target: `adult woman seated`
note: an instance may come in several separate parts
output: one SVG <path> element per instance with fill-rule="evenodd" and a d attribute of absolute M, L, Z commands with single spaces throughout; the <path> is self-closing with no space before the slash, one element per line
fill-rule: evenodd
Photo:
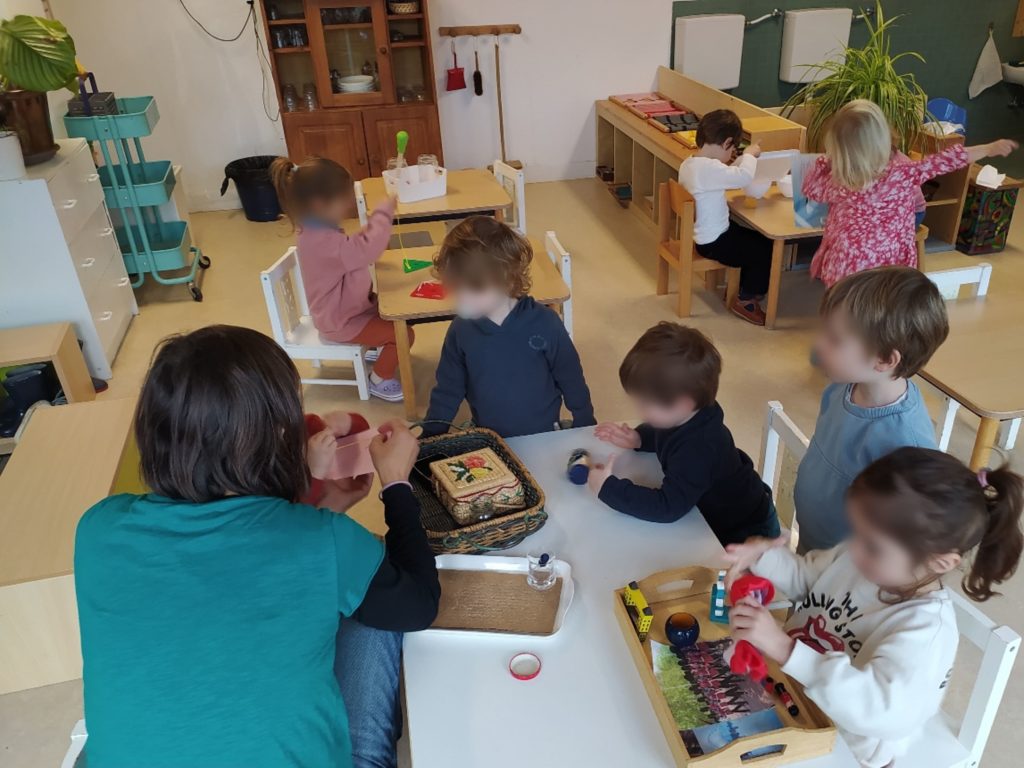
<path fill-rule="evenodd" d="M 399 728 L 398 681 L 402 631 L 424 629 L 435 619 L 440 592 L 436 570 L 408 479 L 419 448 L 413 435 L 398 421 L 385 425 L 370 446 L 389 530 L 383 542 L 345 515 L 295 502 L 307 488 L 306 443 L 298 371 L 274 341 L 250 329 L 216 325 L 167 340 L 160 346 L 139 398 L 135 426 L 143 477 L 153 494 L 112 496 L 90 509 L 81 520 L 76 536 L 75 576 L 82 641 L 88 766 L 213 768 L 394 766 L 394 744 Z"/>

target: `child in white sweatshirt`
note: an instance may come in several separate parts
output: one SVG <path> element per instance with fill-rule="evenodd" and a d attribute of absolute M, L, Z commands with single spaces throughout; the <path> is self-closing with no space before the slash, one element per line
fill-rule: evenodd
<path fill-rule="evenodd" d="M 940 582 L 971 550 L 978 548 L 963 580 L 963 592 L 981 602 L 995 594 L 991 588 L 1013 574 L 1024 546 L 1020 520 L 1024 498 L 1024 479 L 1004 468 L 973 473 L 956 458 L 934 450 L 906 446 L 870 464 L 853 481 L 846 500 L 852 536 L 843 544 L 797 557 L 788 550 L 785 539 L 755 538 L 727 548 L 731 579 L 748 569 L 770 580 L 797 605 L 783 628 L 760 603 L 744 601 L 730 609 L 732 637 L 749 641 L 805 687 L 806 692 L 836 724 L 861 766 L 876 768 L 890 765 L 919 734 L 922 726 L 938 711 L 954 660 L 959 636 L 949 589 Z"/>

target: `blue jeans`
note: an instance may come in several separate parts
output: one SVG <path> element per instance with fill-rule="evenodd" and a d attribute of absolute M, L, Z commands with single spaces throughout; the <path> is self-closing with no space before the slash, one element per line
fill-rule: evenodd
<path fill-rule="evenodd" d="M 401 734 L 402 721 L 399 694 L 399 679 L 403 633 L 369 628 L 351 619 L 342 618 L 336 637 L 336 654 L 334 670 L 347 710 L 351 737 L 354 768 L 397 768 L 396 743 Z"/>

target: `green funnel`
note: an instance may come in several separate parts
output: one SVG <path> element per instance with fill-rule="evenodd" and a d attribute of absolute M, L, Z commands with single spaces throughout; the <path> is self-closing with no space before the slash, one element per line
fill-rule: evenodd
<path fill-rule="evenodd" d="M 396 135 L 397 149 L 397 155 L 400 157 L 404 157 L 408 145 L 409 137 L 408 133 L 404 130 L 399 130 Z"/>

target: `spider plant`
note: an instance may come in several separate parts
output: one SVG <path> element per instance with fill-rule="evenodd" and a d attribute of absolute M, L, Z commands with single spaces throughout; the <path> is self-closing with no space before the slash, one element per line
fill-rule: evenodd
<path fill-rule="evenodd" d="M 854 99 L 867 99 L 877 104 L 888 119 L 900 148 L 906 153 L 916 141 L 925 112 L 926 96 L 912 73 L 898 73 L 896 64 L 907 57 L 924 63 L 924 59 L 919 53 L 911 51 L 891 55 L 891 29 L 900 17 L 885 18 L 880 0 L 876 0 L 874 19 L 864 18 L 870 36 L 863 48 L 844 46 L 845 60 L 824 62 L 808 67 L 816 77 L 825 76 L 804 86 L 792 95 L 784 106 L 783 114 L 788 116 L 798 106 L 808 107 L 810 116 L 807 131 L 808 147 L 820 150 L 828 121 L 843 106 Z"/>

